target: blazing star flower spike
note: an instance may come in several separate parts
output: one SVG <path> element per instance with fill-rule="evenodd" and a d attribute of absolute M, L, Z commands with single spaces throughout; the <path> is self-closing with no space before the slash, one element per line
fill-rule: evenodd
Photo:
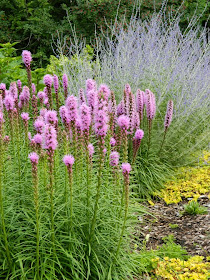
<path fill-rule="evenodd" d="M 135 133 L 134 139 L 135 138 L 137 140 L 141 140 L 142 139 L 144 135 L 144 131 L 140 129 L 138 129 Z"/>
<path fill-rule="evenodd" d="M 71 155 L 65 155 L 63 158 L 63 160 L 64 164 L 68 167 L 72 167 L 74 163 L 75 160 L 73 156 Z"/>
<path fill-rule="evenodd" d="M 22 53 L 22 59 L 26 67 L 29 68 L 32 60 L 31 52 L 26 50 L 25 49 Z"/>
<path fill-rule="evenodd" d="M 68 110 L 69 116 L 69 118 L 71 122 L 75 122 L 77 118 L 78 113 L 77 110 L 77 98 L 74 96 L 73 95 L 69 96 L 66 100 L 65 105 Z"/>
<path fill-rule="evenodd" d="M 38 133 L 42 133 L 43 131 L 43 129 L 45 125 L 44 121 L 40 119 L 36 119 L 38 120 L 35 120 L 34 125 L 34 127 L 37 132 Z"/>
<path fill-rule="evenodd" d="M 42 143 L 42 135 L 38 133 L 35 135 L 34 135 L 33 139 L 37 145 L 38 144 L 41 145 Z"/>
<path fill-rule="evenodd" d="M 132 169 L 130 164 L 128 163 L 122 163 L 122 164 L 121 168 L 124 175 L 128 175 Z"/>
<path fill-rule="evenodd" d="M 45 122 L 48 124 L 56 125 L 58 122 L 57 116 L 57 112 L 53 110 L 48 110 L 45 115 Z"/>
<path fill-rule="evenodd" d="M 165 117 L 165 122 L 164 124 L 166 130 L 170 125 L 172 120 L 173 110 L 173 101 L 171 100 L 169 100 L 167 107 L 167 109 Z"/>
<path fill-rule="evenodd" d="M 104 99 L 107 101 L 111 93 L 111 92 L 107 85 L 103 84 L 101 84 L 98 90 L 99 91 L 97 92 L 102 94 Z"/>
<path fill-rule="evenodd" d="M 57 133 L 55 129 L 52 125 L 48 124 L 46 124 L 44 131 L 42 135 L 44 144 L 43 143 L 43 148 L 48 150 L 52 150 L 54 151 L 56 149 L 58 144 L 57 139 Z"/>
<path fill-rule="evenodd" d="M 89 156 L 92 157 L 94 153 L 94 146 L 92 144 L 88 144 L 88 146 Z"/>
<path fill-rule="evenodd" d="M 21 112 L 21 117 L 23 121 L 28 121 L 30 118 L 28 113 L 23 112 L 22 114 Z"/>
<path fill-rule="evenodd" d="M 43 79 L 44 83 L 47 87 L 51 87 L 52 85 L 53 79 L 51 75 L 47 74 L 48 75 L 45 75 Z"/>
<path fill-rule="evenodd" d="M 62 78 L 64 91 L 67 91 L 68 87 L 68 79 L 66 73 L 65 75 L 64 73 Z"/>
<path fill-rule="evenodd" d="M 37 153 L 33 152 L 31 153 L 30 153 L 28 157 L 31 161 L 32 164 L 38 164 L 39 157 Z"/>
<path fill-rule="evenodd" d="M 121 115 L 117 120 L 118 125 L 121 129 L 126 130 L 130 127 L 129 126 L 130 121 L 129 117 L 125 115 Z"/>
<path fill-rule="evenodd" d="M 82 131 L 89 131 L 90 126 L 91 122 L 91 115 L 89 106 L 87 106 L 87 105 L 83 103 L 80 107 L 81 122 L 82 126 Z"/>
<path fill-rule="evenodd" d="M 53 75 L 54 86 L 55 92 L 58 92 L 59 86 L 59 81 L 57 75 Z"/>
<path fill-rule="evenodd" d="M 86 95 L 89 91 L 93 90 L 96 91 L 97 85 L 96 87 L 96 82 L 95 81 L 91 79 L 87 79 L 86 82 Z"/>
<path fill-rule="evenodd" d="M 113 148 L 116 144 L 116 142 L 115 138 L 111 138 L 110 141 L 111 148 L 112 146 Z"/>
<path fill-rule="evenodd" d="M 113 167 L 118 165 L 119 163 L 119 158 L 120 156 L 118 152 L 114 151 L 112 153 L 111 151 L 110 158 L 110 165 L 113 166 Z"/>
<path fill-rule="evenodd" d="M 4 100 L 4 104 L 6 108 L 7 111 L 10 111 L 14 109 L 14 100 L 12 96 L 8 95 L 7 94 Z"/>

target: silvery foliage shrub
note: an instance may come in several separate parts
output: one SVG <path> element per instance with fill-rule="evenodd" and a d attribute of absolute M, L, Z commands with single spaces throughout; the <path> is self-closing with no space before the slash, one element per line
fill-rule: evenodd
<path fill-rule="evenodd" d="M 207 31 L 196 26 L 196 18 L 192 19 L 187 28 L 184 32 L 181 31 L 179 25 L 180 16 L 166 20 L 163 13 L 155 14 L 150 21 L 143 21 L 133 18 L 128 25 L 124 28 L 119 29 L 115 28 L 116 24 L 110 25 L 111 35 L 105 36 L 105 43 L 96 39 L 96 60 L 92 62 L 92 68 L 88 62 L 87 67 L 83 60 L 82 64 L 78 59 L 77 72 L 68 66 L 68 64 L 64 65 L 64 71 L 68 73 L 70 83 L 69 88 L 72 93 L 76 93 L 80 87 L 84 87 L 84 79 L 93 78 L 99 83 L 106 83 L 114 92 L 119 102 L 123 95 L 124 84 L 129 83 L 134 94 L 139 87 L 142 91 L 148 88 L 156 95 L 157 109 L 157 113 L 153 127 L 153 149 L 154 153 L 158 151 L 162 137 L 165 112 L 167 103 L 170 98 L 174 101 L 174 114 L 172 124 L 166 140 L 165 148 L 161 156 L 176 165 L 185 162 L 189 155 L 202 148 L 206 147 L 210 133 L 208 127 L 209 107 L 210 103 L 209 96 L 209 65 L 210 57 L 209 46 L 206 35 Z M 79 55 L 86 43 L 80 42 L 76 36 L 69 47 L 69 54 L 76 53 Z M 57 50 L 62 54 L 62 46 L 60 40 Z"/>

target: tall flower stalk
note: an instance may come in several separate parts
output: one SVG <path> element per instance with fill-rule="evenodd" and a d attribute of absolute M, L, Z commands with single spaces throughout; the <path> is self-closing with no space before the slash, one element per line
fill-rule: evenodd
<path fill-rule="evenodd" d="M 31 52 L 26 50 L 25 49 L 22 53 L 22 59 L 25 65 L 27 73 L 28 81 L 28 85 L 30 92 L 30 96 L 32 96 L 32 84 L 31 71 L 31 67 L 30 67 L 32 59 L 31 54 Z"/>
<path fill-rule="evenodd" d="M 173 114 L 173 101 L 171 100 L 169 100 L 167 105 L 167 109 L 165 117 L 164 128 L 165 128 L 164 131 L 163 139 L 160 147 L 159 154 L 160 155 L 163 145 L 165 140 L 166 134 L 171 123 Z"/>
<path fill-rule="evenodd" d="M 33 152 L 29 154 L 29 158 L 31 162 L 32 166 L 33 187 L 34 197 L 34 202 L 36 221 L 36 271 L 35 276 L 37 280 L 41 279 L 40 278 L 40 259 L 39 252 L 40 236 L 39 217 L 39 200 L 38 181 L 38 172 L 37 168 L 39 157 L 37 153 Z"/>

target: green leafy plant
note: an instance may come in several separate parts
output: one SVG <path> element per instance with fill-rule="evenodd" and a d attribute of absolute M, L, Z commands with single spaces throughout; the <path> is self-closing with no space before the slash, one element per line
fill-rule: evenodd
<path fill-rule="evenodd" d="M 169 224 L 169 226 L 171 229 L 175 229 L 179 227 L 178 224 Z"/>
<path fill-rule="evenodd" d="M 208 210 L 207 208 L 202 206 L 196 201 L 190 201 L 189 203 L 184 205 L 184 212 L 183 210 L 182 214 L 194 215 L 198 215 L 198 214 L 202 215 L 203 214 L 207 214 Z"/>

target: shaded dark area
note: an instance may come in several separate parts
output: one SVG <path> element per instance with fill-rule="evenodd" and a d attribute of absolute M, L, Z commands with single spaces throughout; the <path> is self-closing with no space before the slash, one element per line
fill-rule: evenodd
<path fill-rule="evenodd" d="M 0 0 L 0 43 L 12 42 L 19 42 L 16 46 L 18 50 L 18 55 L 25 49 L 31 50 L 35 61 L 36 67 L 43 67 L 48 63 L 49 57 L 53 53 L 52 46 L 52 36 L 56 39 L 58 32 L 63 34 L 66 38 L 67 42 L 72 34 L 66 14 L 68 11 L 69 19 L 75 28 L 78 35 L 87 40 L 87 43 L 90 43 L 95 35 L 95 30 L 100 37 L 101 31 L 107 31 L 107 24 L 113 22 L 118 12 L 119 21 L 125 15 L 126 20 L 129 21 L 135 6 L 136 0 L 122 0 L 118 8 L 119 1 L 113 0 L 105 0 L 101 1 L 95 0 L 88 1 L 64 0 Z M 185 0 L 183 6 L 181 0 L 169 0 L 165 11 L 175 13 L 178 9 L 184 13 L 181 20 L 181 27 L 185 29 L 190 19 L 194 14 L 199 16 L 205 8 L 205 11 L 198 21 L 198 24 L 205 26 L 207 21 L 210 9 L 210 3 L 206 0 Z M 141 9 L 138 18 L 145 19 L 150 18 L 154 11 L 158 12 L 161 9 L 162 1 L 147 0 L 141 2 Z"/>

